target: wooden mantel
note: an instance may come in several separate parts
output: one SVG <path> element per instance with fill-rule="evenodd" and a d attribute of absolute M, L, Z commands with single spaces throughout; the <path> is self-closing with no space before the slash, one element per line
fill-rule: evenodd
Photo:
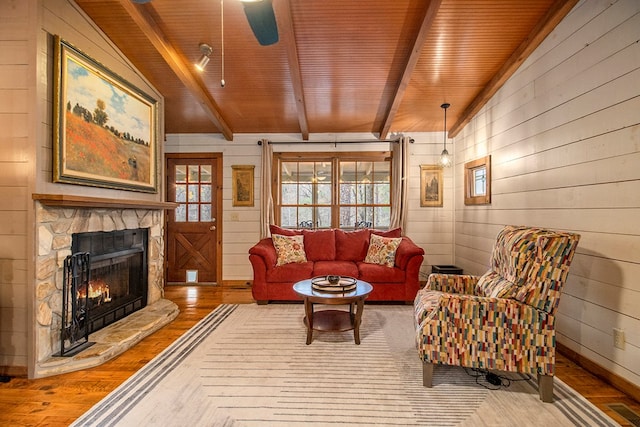
<path fill-rule="evenodd" d="M 156 209 L 160 210 L 177 208 L 178 204 L 173 202 L 161 202 L 141 200 L 114 199 L 108 198 L 79 196 L 58 194 L 42 194 L 32 193 L 32 199 L 41 203 L 47 206 L 84 208 L 103 208 L 126 209 Z"/>

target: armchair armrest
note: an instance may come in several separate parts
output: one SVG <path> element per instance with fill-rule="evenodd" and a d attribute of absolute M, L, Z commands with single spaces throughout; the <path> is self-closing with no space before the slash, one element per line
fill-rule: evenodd
<path fill-rule="evenodd" d="M 476 285 L 480 277 L 479 276 L 467 275 L 437 274 L 433 273 L 429 275 L 427 283 L 425 287 L 427 289 L 456 294 L 474 295 Z"/>

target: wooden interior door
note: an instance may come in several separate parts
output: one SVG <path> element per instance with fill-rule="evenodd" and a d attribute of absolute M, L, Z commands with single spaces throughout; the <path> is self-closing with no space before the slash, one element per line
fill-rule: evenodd
<path fill-rule="evenodd" d="M 201 283 L 221 283 L 221 224 L 218 220 L 221 216 L 222 155 L 216 153 L 190 154 L 166 154 L 167 199 L 180 205 L 168 213 L 166 238 L 166 278 L 167 282 L 180 283 L 188 282 Z"/>

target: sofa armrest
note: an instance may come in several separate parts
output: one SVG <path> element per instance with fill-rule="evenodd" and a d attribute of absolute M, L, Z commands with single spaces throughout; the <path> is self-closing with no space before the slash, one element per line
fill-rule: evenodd
<path fill-rule="evenodd" d="M 480 276 L 466 275 L 440 274 L 433 273 L 429 275 L 425 288 L 438 291 L 456 294 L 461 294 L 474 295 L 476 285 Z"/>
<path fill-rule="evenodd" d="M 422 248 L 416 245 L 412 240 L 405 236 L 402 240 L 396 251 L 395 260 L 395 265 L 401 269 L 406 270 L 408 264 L 411 259 L 416 256 L 423 256 L 425 252 Z"/>
<path fill-rule="evenodd" d="M 252 255 L 258 256 L 264 259 L 264 262 L 267 268 L 271 268 L 275 266 L 277 261 L 277 254 L 271 238 L 267 238 L 259 240 L 259 242 L 249 249 L 249 254 Z"/>

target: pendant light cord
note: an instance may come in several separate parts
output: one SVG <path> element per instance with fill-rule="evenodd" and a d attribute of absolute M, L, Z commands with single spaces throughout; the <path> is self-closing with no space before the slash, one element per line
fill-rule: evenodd
<path fill-rule="evenodd" d="M 224 70 L 224 14 L 223 1 L 225 0 L 221 0 L 220 2 L 221 8 L 221 87 L 225 87 Z"/>
<path fill-rule="evenodd" d="M 443 147 L 446 151 L 447 128 L 446 126 L 447 120 L 447 110 L 450 106 L 450 104 L 449 103 L 445 103 L 440 106 L 444 109 L 444 131 L 443 136 L 444 134 L 443 141 Z"/>

